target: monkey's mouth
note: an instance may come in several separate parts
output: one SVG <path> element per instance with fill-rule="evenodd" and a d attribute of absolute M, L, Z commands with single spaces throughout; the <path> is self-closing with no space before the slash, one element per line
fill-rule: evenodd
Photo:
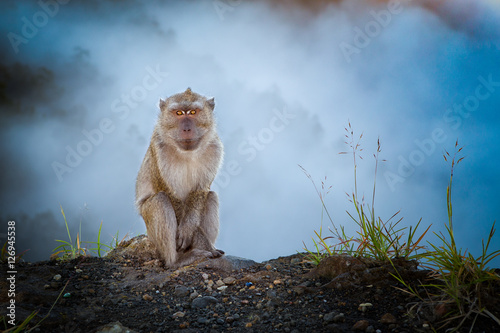
<path fill-rule="evenodd" d="M 181 149 L 191 151 L 191 150 L 195 150 L 198 146 L 200 142 L 200 139 L 186 139 L 182 140 L 179 140 L 178 143 Z"/>

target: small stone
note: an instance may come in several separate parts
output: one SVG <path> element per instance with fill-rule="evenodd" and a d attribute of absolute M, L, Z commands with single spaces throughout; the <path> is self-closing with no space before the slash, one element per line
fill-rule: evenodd
<path fill-rule="evenodd" d="M 208 280 L 209 276 L 207 273 L 203 273 L 202 276 L 203 280 Z"/>
<path fill-rule="evenodd" d="M 336 324 L 337 323 L 345 322 L 345 317 L 344 313 L 341 313 L 337 315 L 333 318 L 333 320 Z"/>
<path fill-rule="evenodd" d="M 270 290 L 267 291 L 266 296 L 272 300 L 276 300 L 277 299 L 277 295 L 276 291 L 270 289 Z"/>
<path fill-rule="evenodd" d="M 225 285 L 218 287 L 217 290 L 222 291 L 223 291 L 229 287 Z"/>
<path fill-rule="evenodd" d="M 369 308 L 373 306 L 373 304 L 369 303 L 363 303 L 358 306 L 358 310 L 361 310 L 359 311 L 364 312 Z"/>
<path fill-rule="evenodd" d="M 209 324 L 210 322 L 207 318 L 203 317 L 198 317 L 197 322 L 201 324 Z"/>
<path fill-rule="evenodd" d="M 144 294 L 142 298 L 147 301 L 152 301 L 153 299 L 153 297 L 148 294 Z"/>
<path fill-rule="evenodd" d="M 253 285 L 248 288 L 250 290 L 254 290 L 256 288 L 255 285 Z"/>
<path fill-rule="evenodd" d="M 56 282 L 57 281 L 61 280 L 62 276 L 60 274 L 56 274 L 53 278 Z"/>
<path fill-rule="evenodd" d="M 184 322 L 180 324 L 179 323 L 179 328 L 184 329 L 188 327 L 189 327 L 189 322 Z"/>
<path fill-rule="evenodd" d="M 294 258 L 292 259 L 291 260 L 291 264 L 295 265 L 296 264 L 300 263 L 301 261 L 302 260 L 298 258 Z"/>
<path fill-rule="evenodd" d="M 48 289 L 52 287 L 51 286 L 47 284 L 45 284 L 44 287 L 44 289 Z"/>
<path fill-rule="evenodd" d="M 211 304 L 214 304 L 218 302 L 217 299 L 211 296 L 204 296 L 202 297 L 198 297 L 193 300 L 191 304 L 193 308 L 203 308 Z"/>
<path fill-rule="evenodd" d="M 335 312 L 332 312 L 328 313 L 323 316 L 323 320 L 326 322 L 330 322 L 334 321 L 334 318 L 337 314 Z"/>
<path fill-rule="evenodd" d="M 226 285 L 230 285 L 234 284 L 236 280 L 235 278 L 230 276 L 231 277 L 227 277 L 222 280 Z"/>
<path fill-rule="evenodd" d="M 246 323 L 245 326 L 247 328 L 251 328 L 252 327 L 252 323 L 250 322 L 248 323 Z"/>
<path fill-rule="evenodd" d="M 277 279 L 273 281 L 274 286 L 275 285 L 282 284 L 282 281 L 279 279 Z"/>
<path fill-rule="evenodd" d="M 199 294 L 196 290 L 194 291 L 190 294 L 190 299 L 193 299 L 199 296 Z"/>
<path fill-rule="evenodd" d="M 82 273 L 84 271 L 80 269 L 76 269 L 75 272 L 78 274 Z"/>
<path fill-rule="evenodd" d="M 216 281 L 216 286 L 219 287 L 224 285 L 224 282 L 220 279 Z"/>
<path fill-rule="evenodd" d="M 172 318 L 181 318 L 185 316 L 185 313 L 180 311 L 177 312 L 172 315 Z"/>
<path fill-rule="evenodd" d="M 367 327 L 365 331 L 365 333 L 375 333 L 375 329 L 374 327 L 370 325 L 370 326 Z"/>
<path fill-rule="evenodd" d="M 273 268 L 271 264 L 268 264 L 264 267 L 268 270 L 271 270 Z"/>
<path fill-rule="evenodd" d="M 385 324 L 393 324 L 397 323 L 397 319 L 390 313 L 385 313 L 380 320 L 380 323 Z"/>
<path fill-rule="evenodd" d="M 181 285 L 177 285 L 175 288 L 174 293 L 175 296 L 180 297 L 184 297 L 188 295 L 189 295 L 189 289 L 186 287 Z"/>
<path fill-rule="evenodd" d="M 352 330 L 362 331 L 366 331 L 369 325 L 369 322 L 366 320 L 359 320 L 353 325 Z"/>

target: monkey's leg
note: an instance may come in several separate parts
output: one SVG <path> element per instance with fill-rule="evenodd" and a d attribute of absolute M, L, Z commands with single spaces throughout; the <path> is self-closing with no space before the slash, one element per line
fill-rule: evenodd
<path fill-rule="evenodd" d="M 200 224 L 200 231 L 195 235 L 193 247 L 207 250 L 211 252 L 214 258 L 222 256 L 224 253 L 224 251 L 216 249 L 214 246 L 216 238 L 217 238 L 219 229 L 219 204 L 218 197 L 216 193 L 210 190 L 207 197 L 204 214 Z"/>
<path fill-rule="evenodd" d="M 177 224 L 176 216 L 172 205 L 167 195 L 163 192 L 160 192 L 155 195 L 147 199 L 142 205 L 140 211 L 146 223 L 148 237 L 152 242 L 163 258 L 166 266 L 172 266 L 177 260 L 176 242 Z"/>

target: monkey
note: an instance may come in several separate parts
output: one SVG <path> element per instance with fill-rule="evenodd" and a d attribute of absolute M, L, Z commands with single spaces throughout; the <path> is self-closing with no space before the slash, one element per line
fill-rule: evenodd
<path fill-rule="evenodd" d="M 189 265 L 200 259 L 221 257 L 225 252 L 214 247 L 219 230 L 219 202 L 217 194 L 209 189 L 221 165 L 223 157 L 223 145 L 217 133 L 214 116 L 215 98 L 209 99 L 194 92 L 189 87 L 184 92 L 173 95 L 159 102 L 160 113 L 153 131 L 150 143 L 137 176 L 136 185 L 136 206 L 146 225 L 148 237 L 155 247 L 166 267 L 175 268 Z"/>

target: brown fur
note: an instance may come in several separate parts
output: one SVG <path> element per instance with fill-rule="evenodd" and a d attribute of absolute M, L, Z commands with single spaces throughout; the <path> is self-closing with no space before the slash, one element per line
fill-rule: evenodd
<path fill-rule="evenodd" d="M 218 199 L 215 192 L 210 191 L 210 186 L 213 181 L 221 163 L 223 155 L 223 146 L 216 132 L 213 113 L 214 101 L 193 92 L 188 88 L 185 92 L 171 96 L 165 100 L 160 100 L 161 113 L 152 135 L 151 141 L 137 178 L 136 187 L 136 205 L 146 224 L 148 235 L 168 267 L 178 267 L 189 264 L 198 259 L 218 257 L 222 255 L 223 251 L 215 249 L 214 244 L 219 230 L 218 207 Z M 191 114 L 191 109 L 197 112 Z"/>

